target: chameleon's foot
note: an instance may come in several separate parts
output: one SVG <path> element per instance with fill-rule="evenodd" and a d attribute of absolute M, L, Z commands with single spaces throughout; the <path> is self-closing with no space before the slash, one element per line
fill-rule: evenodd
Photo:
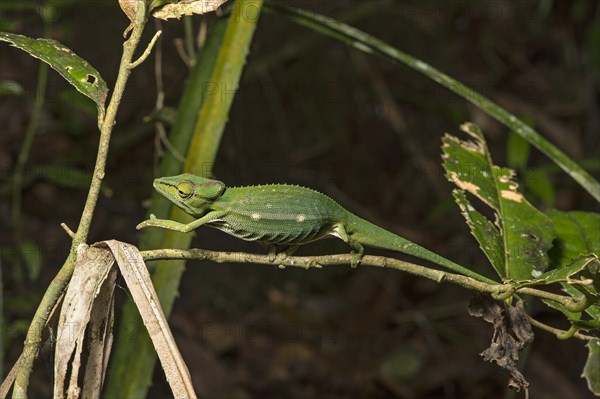
<path fill-rule="evenodd" d="M 314 268 L 316 268 L 321 269 L 323 266 L 317 262 L 313 260 L 311 260 L 305 265 L 305 269 Z"/>
<path fill-rule="evenodd" d="M 153 226 L 152 221 L 157 220 L 156 216 L 154 214 L 150 214 L 149 219 L 144 221 L 140 223 L 136 226 L 136 230 L 140 230 L 144 228 Z"/>
<path fill-rule="evenodd" d="M 274 262 L 276 259 L 279 260 L 285 260 L 287 257 L 292 255 L 299 247 L 298 245 L 291 245 L 289 246 L 284 250 L 279 253 L 276 252 L 276 245 L 272 244 L 274 245 L 269 245 L 268 258 L 270 262 Z"/>
<path fill-rule="evenodd" d="M 351 267 L 353 268 L 357 267 L 360 263 L 362 259 L 363 255 L 362 253 L 357 253 L 353 252 L 352 255 L 351 263 Z"/>
<path fill-rule="evenodd" d="M 352 237 L 346 234 L 343 239 L 349 244 L 352 249 L 351 267 L 355 267 L 359 265 L 362 259 L 364 252 L 364 248 L 360 242 Z"/>

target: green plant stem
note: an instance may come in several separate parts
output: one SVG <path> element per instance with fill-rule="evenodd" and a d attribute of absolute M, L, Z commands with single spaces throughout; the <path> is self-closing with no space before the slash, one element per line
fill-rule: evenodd
<path fill-rule="evenodd" d="M 593 340 L 598 338 L 592 336 L 586 335 L 579 332 L 574 332 L 570 329 L 571 330 L 562 330 L 545 324 L 537 320 L 530 316 L 529 315 L 529 320 L 532 325 L 542 330 L 544 330 L 553 334 L 560 339 L 567 339 L 572 337 L 583 340 Z"/>
<path fill-rule="evenodd" d="M 254 263 L 258 264 L 300 267 L 305 268 L 335 265 L 348 265 L 352 259 L 352 254 L 346 254 L 319 256 L 290 256 L 283 258 L 279 256 L 274 262 L 270 260 L 268 255 L 262 255 L 246 253 L 212 251 L 200 249 L 158 249 L 140 252 L 145 260 L 163 260 L 192 259 L 213 261 L 219 263 L 227 262 L 238 263 Z M 365 255 L 361 261 L 361 265 L 388 267 L 433 280 L 437 282 L 450 282 L 471 289 L 497 296 L 509 292 L 513 294 L 517 292 L 557 302 L 567 307 L 579 305 L 570 297 L 551 293 L 546 291 L 525 287 L 519 289 L 507 284 L 493 284 L 480 281 L 470 277 L 427 267 L 387 257 Z"/>
<path fill-rule="evenodd" d="M 57 302 L 71 278 L 75 263 L 77 247 L 87 240 L 94 210 L 96 205 L 105 171 L 106 160 L 108 155 L 110 138 L 115 122 L 117 113 L 127 81 L 130 75 L 133 56 L 141 38 L 146 20 L 143 1 L 139 1 L 138 15 L 133 25 L 133 29 L 129 38 L 123 45 L 123 52 L 115 85 L 101 128 L 98 152 L 91 183 L 79 226 L 73 238 L 70 255 L 44 295 L 28 330 L 15 381 L 12 398 L 17 399 L 27 398 L 27 389 L 34 361 L 37 356 L 44 326 L 52 309 Z"/>
<path fill-rule="evenodd" d="M 314 12 L 283 6 L 276 2 L 267 2 L 264 10 L 282 15 L 299 24 L 346 43 L 364 52 L 380 54 L 395 61 L 400 62 L 421 73 L 467 100 L 515 132 L 537 148 L 551 159 L 593 196 L 600 203 L 600 183 L 593 178 L 590 174 L 536 131 L 516 117 L 495 103 L 454 79 L 422 61 L 411 56 L 391 46 L 379 39 L 344 23 Z"/>

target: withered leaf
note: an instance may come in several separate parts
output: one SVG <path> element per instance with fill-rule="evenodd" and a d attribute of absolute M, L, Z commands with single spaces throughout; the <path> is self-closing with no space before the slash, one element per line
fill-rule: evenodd
<path fill-rule="evenodd" d="M 486 294 L 476 293 L 469 305 L 469 314 L 476 317 L 480 317 L 494 326 L 494 331 L 490 347 L 480 353 L 484 360 L 495 363 L 509 372 L 510 376 L 508 386 L 518 390 L 522 388 L 527 391 L 529 384 L 517 367 L 520 353 L 528 344 L 532 342 L 534 337 L 529 320 L 521 300 L 517 301 L 514 307 L 503 301 L 497 301 Z"/>

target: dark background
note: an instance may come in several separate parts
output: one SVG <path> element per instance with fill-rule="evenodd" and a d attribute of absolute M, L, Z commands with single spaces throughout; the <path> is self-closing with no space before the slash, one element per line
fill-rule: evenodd
<path fill-rule="evenodd" d="M 507 372 L 482 361 L 478 354 L 488 346 L 493 330 L 482 321 L 466 315 L 471 292 L 389 270 L 341 267 L 319 270 L 295 270 L 255 265 L 189 262 L 170 323 L 199 393 L 207 397 L 274 397 L 297 398 L 340 397 L 456 398 L 505 397 Z M 230 185 L 284 182 L 309 186 L 331 195 L 353 212 L 460 263 L 492 276 L 493 270 L 482 255 L 451 198 L 452 185 L 445 180 L 440 163 L 440 137 L 446 132 L 457 134 L 460 122 L 473 121 L 483 129 L 496 164 L 506 165 L 507 129 L 467 102 L 406 67 L 362 52 L 266 13 L 261 18 L 214 169 L 215 176 Z M 349 23 L 440 69 L 527 120 L 576 161 L 599 158 L 598 55 L 598 9 L 595 1 L 328 1 L 298 1 L 290 3 L 332 17 L 349 16 Z M 95 214 L 89 242 L 115 238 L 136 244 L 139 236 L 134 227 L 144 218 L 158 151 L 153 124 L 141 120 L 153 110 L 156 94 L 153 56 L 132 74 L 119 114 L 102 196 Z M 5 372 L 21 352 L 25 329 L 44 291 L 67 254 L 70 243 L 59 223 L 76 228 L 87 190 L 67 187 L 46 179 L 34 179 L 23 189 L 23 236 L 39 245 L 43 267 L 39 278 L 16 285 L 10 257 L 3 256 Z M 50 70 L 46 102 L 28 164 L 33 168 L 50 164 L 92 171 L 98 137 L 95 116 L 81 96 L 74 94 L 58 74 Z M 65 44 L 98 69 L 110 87 L 114 84 L 126 19 L 115 1 L 85 1 L 59 10 L 49 35 Z M 0 98 L 0 244 L 4 249 L 14 245 L 8 186 L 32 107 L 39 61 L 5 44 L 0 45 L 0 79 L 13 79 L 25 87 L 25 95 Z M 537 329 L 534 343 L 523 357 L 523 372 L 531 384 L 532 398 L 582 398 L 590 396 L 580 375 L 587 354 L 583 344 L 577 340 L 563 341 Z M 173 40 L 184 35 L 181 21 L 163 22 L 162 52 L 166 105 L 176 108 L 188 70 L 175 50 Z M 591 197 L 564 173 L 550 174 L 556 193 L 554 207 L 565 210 L 598 210 Z M 193 245 L 203 248 L 261 252 L 261 248 L 210 229 L 199 229 Z M 34 37 L 43 36 L 42 21 L 34 13 L 1 10 L 1 28 Z M 42 355 L 31 386 L 33 398 L 50 396 L 50 366 Z M 528 304 L 530 313 L 540 320 L 565 329 L 563 317 L 536 302 Z M 300 254 L 329 253 L 348 250 L 341 242 L 329 240 L 302 248 Z M 166 397 L 169 391 L 158 366 L 150 397 Z M 529 167 L 549 165 L 551 161 L 533 149 Z M 195 16 L 195 28 L 204 19 L 211 28 L 215 16 Z M 130 300 L 123 288 L 118 294 L 122 302 Z M 155 27 L 149 22 L 145 44 Z M 531 196 L 533 203 L 545 210 L 545 205 Z"/>

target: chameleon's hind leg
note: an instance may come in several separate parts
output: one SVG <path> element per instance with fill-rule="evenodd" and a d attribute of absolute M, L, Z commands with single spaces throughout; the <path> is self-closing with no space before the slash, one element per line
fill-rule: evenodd
<path fill-rule="evenodd" d="M 270 262 L 274 262 L 277 256 L 277 248 L 276 244 L 269 244 L 268 247 L 268 258 Z"/>
<path fill-rule="evenodd" d="M 277 246 L 274 244 L 270 244 L 269 247 L 268 254 L 268 258 L 270 262 L 274 262 L 277 257 L 281 257 L 283 259 L 287 258 L 287 257 L 292 255 L 299 247 L 299 245 L 291 245 L 287 247 L 282 251 L 278 253 L 277 252 Z"/>
<path fill-rule="evenodd" d="M 354 239 L 352 237 L 347 231 L 343 223 L 338 223 L 334 225 L 332 234 L 340 238 L 350 246 L 352 250 L 352 254 L 351 267 L 356 267 L 361 261 L 364 254 L 364 248 L 361 243 Z"/>
<path fill-rule="evenodd" d="M 298 245 L 290 245 L 278 254 L 280 256 L 284 259 L 293 254 L 300 246 Z"/>

